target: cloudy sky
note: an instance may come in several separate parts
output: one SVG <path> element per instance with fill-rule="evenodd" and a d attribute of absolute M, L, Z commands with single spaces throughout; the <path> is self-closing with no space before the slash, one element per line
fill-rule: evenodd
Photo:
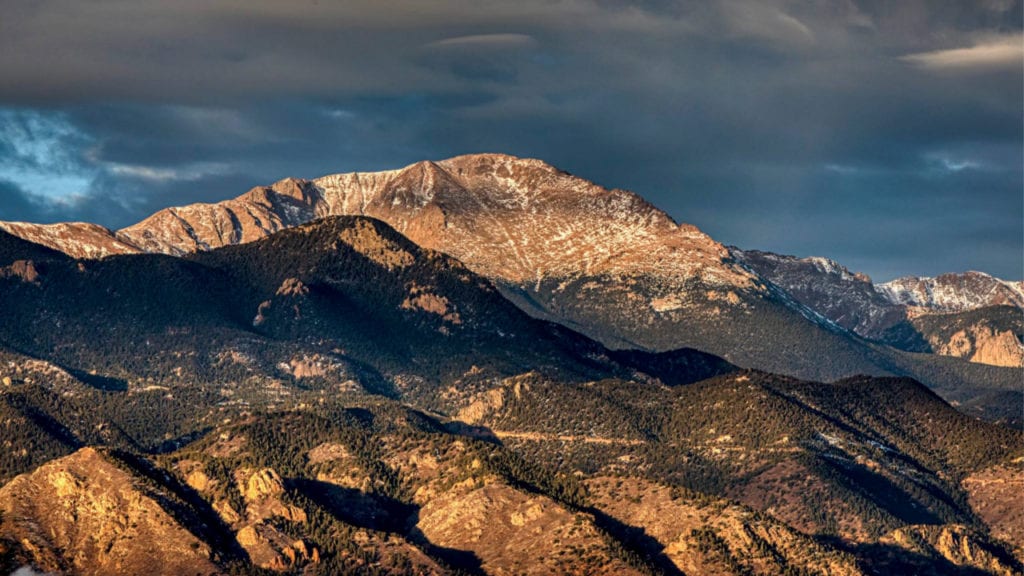
<path fill-rule="evenodd" d="M 0 0 L 0 220 L 88 220 L 117 229 L 168 205 L 221 200 L 286 176 L 313 177 L 336 172 L 393 168 L 417 161 L 485 150 L 538 158 L 606 186 L 631 189 L 725 243 L 798 255 L 826 255 L 878 279 L 976 269 L 1015 280 L 1024 276 L 1024 192 L 1022 130 L 1024 43 L 1020 0 L 647 0 L 633 3 L 610 0 L 275 1 L 267 0 Z"/>

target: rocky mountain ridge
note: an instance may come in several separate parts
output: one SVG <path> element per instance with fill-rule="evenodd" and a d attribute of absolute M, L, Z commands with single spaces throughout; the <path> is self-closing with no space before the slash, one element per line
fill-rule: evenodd
<path fill-rule="evenodd" d="M 210 575 L 222 572 L 214 561 L 210 545 L 198 538 L 172 516 L 161 501 L 165 496 L 123 470 L 92 448 L 83 448 L 72 455 L 43 465 L 31 473 L 17 477 L 0 488 L 0 507 L 4 521 L 0 529 L 0 538 L 15 543 L 17 560 L 49 571 L 90 575 L 141 573 L 158 575 L 199 574 Z M 149 549 L 140 548 L 136 541 L 161 543 Z"/>
<path fill-rule="evenodd" d="M 1024 365 L 1024 282 L 1004 281 L 983 273 L 946 274 L 933 278 L 907 277 L 876 285 L 866 275 L 852 272 L 837 262 L 819 257 L 801 258 L 730 247 L 733 256 L 764 278 L 781 287 L 800 302 L 840 325 L 864 337 L 915 352 L 927 352 L 963 358 L 973 362 L 1018 368 Z M 942 326 L 959 326 L 958 330 L 945 330 Z"/>
<path fill-rule="evenodd" d="M 730 252 L 735 259 L 763 277 L 784 289 L 796 299 L 843 327 L 868 338 L 876 338 L 886 329 L 905 318 L 905 314 L 900 307 L 876 289 L 870 278 L 864 274 L 852 272 L 837 262 L 826 258 L 817 257 L 799 258 L 755 250 L 742 250 L 731 246 Z"/>
<path fill-rule="evenodd" d="M 731 256 L 746 264 L 769 258 L 777 266 L 813 268 L 822 274 L 838 276 L 843 282 L 865 282 L 888 303 L 939 312 L 959 312 L 995 305 L 1024 306 L 1024 281 L 1004 281 L 981 272 L 949 273 L 934 278 L 907 276 L 874 286 L 866 275 L 850 271 L 835 261 L 820 257 L 801 258 L 721 246 L 690 224 L 676 224 L 669 216 L 629 191 L 606 189 L 537 160 L 497 154 L 472 154 L 435 162 L 424 161 L 399 169 L 378 172 L 334 174 L 310 180 L 289 178 L 266 187 L 257 187 L 232 200 L 164 209 L 138 223 L 114 232 L 95 224 L 75 222 L 44 225 L 19 222 L 0 222 L 0 230 L 80 259 L 143 252 L 178 255 L 251 241 L 283 229 L 329 215 L 365 215 L 380 218 L 426 248 L 456 247 L 457 256 L 485 275 L 519 281 L 570 274 L 628 273 L 676 267 L 686 276 L 695 270 L 702 280 L 745 288 L 756 282 L 757 277 L 728 262 Z M 459 245 L 471 234 L 473 241 L 490 240 L 475 252 Z M 471 228 L 464 219 L 478 218 Z M 516 221 L 526 213 L 530 222 Z M 437 234 L 454 237 L 432 239 Z"/>
<path fill-rule="evenodd" d="M 1009 305 L 1024 309 L 1024 281 L 1013 282 L 999 279 L 983 272 L 969 271 L 961 274 L 944 274 L 933 278 L 927 277 L 903 277 L 877 285 L 876 289 L 894 303 L 941 313 L 962 312 L 989 306 Z"/>
<path fill-rule="evenodd" d="M 332 175 L 312 180 L 287 179 L 221 203 L 165 209 L 137 224 L 113 233 L 78 224 L 35 227 L 0 223 L 4 228 L 77 255 L 143 252 L 182 255 L 248 242 L 313 219 L 340 214 L 369 216 L 384 221 L 419 245 L 457 257 L 473 271 L 490 279 L 504 295 L 529 314 L 566 325 L 612 347 L 662 351 L 691 348 L 709 351 L 736 364 L 826 381 L 854 374 L 909 374 L 927 381 L 921 370 L 912 367 L 925 360 L 911 357 L 892 358 L 895 352 L 862 342 L 845 330 L 852 327 L 790 293 L 784 283 L 773 283 L 695 227 L 677 222 L 632 192 L 606 189 L 539 161 L 496 154 L 478 154 L 416 164 L 397 170 Z M 68 244 L 74 228 L 82 228 L 81 247 Z M 880 322 L 869 310 L 867 323 Z"/>
<path fill-rule="evenodd" d="M 517 282 L 570 274 L 628 274 L 668 269 L 685 276 L 697 276 L 710 284 L 746 288 L 756 284 L 755 276 L 728 262 L 726 249 L 693 226 L 678 223 L 630 191 L 608 190 L 539 161 L 495 154 L 478 154 L 436 162 L 424 161 L 402 169 L 370 173 L 335 174 L 311 180 L 286 179 L 267 187 L 257 187 L 233 200 L 165 209 L 136 224 L 114 232 L 92 224 L 72 223 L 45 225 L 3 222 L 0 227 L 12 234 L 80 258 L 143 252 L 177 255 L 248 242 L 316 218 L 333 215 L 364 215 L 382 219 L 424 248 L 446 249 L 484 275 Z"/>
<path fill-rule="evenodd" d="M 468 429 L 462 421 L 446 421 L 384 399 L 339 396 L 317 407 L 300 405 L 226 419 L 201 438 L 171 452 L 142 455 L 85 446 L 8 482 L 0 491 L 0 569 L 25 565 L 74 574 L 165 573 L 325 574 L 369 571 L 388 574 L 516 573 L 715 574 L 843 574 L 922 573 L 1016 574 L 1021 570 L 1014 487 L 1021 483 L 1018 434 L 962 416 L 912 381 L 861 381 L 835 387 L 746 372 L 674 390 L 612 380 L 568 386 L 530 374 L 513 380 L 504 406 L 492 403 Z M 571 437 L 557 432 L 570 422 L 585 429 L 595 409 L 607 417 L 600 430 Z M 757 424 L 748 423 L 743 408 L 753 403 L 765 406 Z M 557 415 L 544 408 L 554 400 L 577 408 Z M 519 418 L 531 423 L 518 434 L 500 430 Z M 153 558 L 152 546 L 159 541 L 173 559 Z M 907 418 L 894 425 L 891 412 L 907 408 Z M 610 409 L 624 398 L 632 405 L 620 414 Z M 630 424 L 648 421 L 646 433 Z"/>
<path fill-rule="evenodd" d="M 964 312 L 992 306 L 1014 306 L 1024 310 L 1024 281 L 1006 281 L 982 272 L 973 271 L 943 274 L 936 277 L 902 277 L 876 285 L 867 274 L 851 271 L 836 261 L 821 257 L 796 257 L 755 250 L 744 250 L 729 246 L 730 252 L 736 259 L 803 300 L 814 300 L 814 290 L 821 292 L 817 299 L 824 301 L 828 295 L 834 305 L 845 305 L 867 313 L 867 318 L 854 320 L 852 313 L 832 312 L 824 302 L 813 304 L 815 309 L 828 312 L 827 316 L 838 323 L 863 335 L 869 335 L 885 328 L 892 319 L 892 311 L 898 311 L 897 316 Z"/>

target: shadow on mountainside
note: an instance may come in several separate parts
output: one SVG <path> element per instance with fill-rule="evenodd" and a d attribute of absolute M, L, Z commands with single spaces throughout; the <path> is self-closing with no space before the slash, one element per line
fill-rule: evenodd
<path fill-rule="evenodd" d="M 249 563 L 248 553 L 241 547 L 230 528 L 208 502 L 194 489 L 144 458 L 122 450 L 112 450 L 111 454 L 115 461 L 128 468 L 132 473 L 140 475 L 156 485 L 169 491 L 176 499 L 154 490 L 149 491 L 149 495 L 181 526 L 190 532 L 201 541 L 206 542 L 215 553 L 215 561 L 222 564 Z"/>
<path fill-rule="evenodd" d="M 854 544 L 836 537 L 817 537 L 819 541 L 825 544 L 854 555 L 864 570 L 872 574 L 930 576 L 985 576 L 993 573 L 977 567 L 958 565 L 943 557 L 918 553 L 892 544 L 874 543 Z M 995 549 L 991 550 L 999 561 L 1017 571 L 1024 569 L 1020 562 L 1014 558 L 1012 554 L 1004 550 Z"/>
<path fill-rule="evenodd" d="M 373 494 L 320 481 L 297 478 L 290 481 L 290 485 L 301 492 L 340 521 L 356 527 L 377 531 L 394 533 L 405 537 L 430 557 L 440 560 L 451 567 L 469 574 L 484 574 L 480 560 L 473 552 L 439 546 L 433 543 L 417 527 L 419 519 L 419 507 L 383 495 Z"/>

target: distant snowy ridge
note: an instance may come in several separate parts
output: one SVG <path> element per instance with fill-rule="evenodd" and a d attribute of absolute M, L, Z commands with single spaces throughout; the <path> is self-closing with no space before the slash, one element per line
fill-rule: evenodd
<path fill-rule="evenodd" d="M 945 274 L 935 277 L 906 277 L 876 285 L 875 289 L 891 303 L 921 308 L 935 312 L 961 312 L 994 305 L 1010 305 L 1024 309 L 1024 281 L 1005 281 L 982 272 L 971 271 L 960 274 Z"/>

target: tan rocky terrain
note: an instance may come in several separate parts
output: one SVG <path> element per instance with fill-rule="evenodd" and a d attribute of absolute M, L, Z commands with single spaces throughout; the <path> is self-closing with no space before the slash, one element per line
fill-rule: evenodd
<path fill-rule="evenodd" d="M 751 574 L 781 574 L 788 570 L 802 573 L 839 576 L 864 574 L 853 557 L 822 546 L 804 534 L 772 518 L 723 499 L 717 499 L 635 478 L 597 477 L 586 482 L 596 506 L 624 523 L 641 528 L 663 548 L 663 552 L 683 574 L 729 575 L 740 572 Z"/>
<path fill-rule="evenodd" d="M 1024 460 L 1019 458 L 1011 463 L 989 467 L 964 478 L 962 484 L 969 497 L 972 508 L 991 528 L 994 537 L 1010 544 L 1017 558 L 1024 561 L 1024 496 Z"/>
<path fill-rule="evenodd" d="M 8 266 L 0 267 L 0 276 L 18 278 L 27 283 L 34 284 L 38 284 L 40 275 L 38 268 L 32 260 L 18 260 Z"/>
<path fill-rule="evenodd" d="M 936 339 L 929 340 L 937 354 L 965 358 L 973 362 L 999 366 L 1016 367 L 1024 366 L 1024 346 L 1012 331 L 997 332 L 989 327 L 973 326 L 969 329 L 957 332 L 947 341 Z"/>
<path fill-rule="evenodd" d="M 417 433 L 405 423 L 382 435 L 367 436 L 361 426 L 324 424 L 330 432 L 309 443 L 297 476 L 282 479 L 272 467 L 259 470 L 235 467 L 244 462 L 269 458 L 284 464 L 287 455 L 261 452 L 259 437 L 282 425 L 293 428 L 307 424 L 310 417 L 297 414 L 274 419 L 279 424 L 233 427 L 213 441 L 171 457 L 176 474 L 208 499 L 233 532 L 253 563 L 279 571 L 305 566 L 328 573 L 341 566 L 373 566 L 400 573 L 448 573 L 453 566 L 489 574 L 641 574 L 644 569 L 623 559 L 622 545 L 596 524 L 593 516 L 551 496 L 526 490 L 507 472 L 494 467 L 493 460 L 506 458 L 496 447 L 448 435 Z M 343 533 L 348 541 L 330 543 L 323 555 L 315 542 L 327 533 Z M 291 548 L 310 551 L 304 559 L 287 551 Z M 292 444 L 288 439 L 274 439 L 276 443 Z M 330 564 L 316 565 L 321 557 Z"/>
<path fill-rule="evenodd" d="M 959 570 L 977 570 L 985 573 L 1012 576 L 1020 573 L 1019 567 L 1015 566 L 1012 558 L 982 534 L 965 526 L 955 525 L 940 526 L 914 525 L 898 529 L 880 539 L 882 545 L 894 545 L 903 550 L 912 552 L 926 558 L 938 558 L 945 562 L 947 567 L 943 572 L 951 572 Z M 900 563 L 899 568 L 891 571 L 908 572 L 934 572 L 934 568 L 929 569 L 922 566 L 914 568 L 913 563 Z M 875 561 L 885 567 L 884 559 L 880 558 Z"/>
<path fill-rule="evenodd" d="M 671 482 L 672 451 L 695 456 L 695 446 L 667 445 L 662 453 L 652 449 L 656 441 L 592 442 L 534 432 L 507 446 L 446 432 L 439 422 L 392 403 L 374 403 L 348 408 L 260 415 L 222 426 L 202 440 L 151 462 L 121 460 L 89 447 L 46 464 L 0 488 L 0 567 L 28 565 L 69 574 L 201 573 L 337 573 L 448 574 L 458 569 L 483 574 L 817 574 L 834 576 L 887 573 L 943 574 L 956 569 L 972 574 L 1017 574 L 1021 565 L 994 537 L 1019 544 L 1015 465 L 1001 464 L 968 476 L 962 483 L 985 526 L 952 523 L 902 524 L 875 537 L 863 529 L 835 542 L 828 527 L 809 525 L 797 530 L 776 507 L 752 502 L 758 509 Z M 795 456 L 752 445 L 740 427 L 726 419 L 705 454 L 746 461 Z M 566 473 L 543 469 L 521 445 L 558 445 L 567 459 L 579 451 L 603 467 L 598 471 Z M 823 489 L 817 496 L 825 514 L 856 515 L 863 511 L 836 508 L 834 480 L 809 467 L 802 473 L 817 474 Z M 521 384 L 520 400 L 508 399 L 507 410 L 539 391 Z M 868 468 L 883 466 L 884 451 L 874 450 L 875 463 L 857 457 Z M 821 449 L 794 437 L 793 441 L 805 455 Z"/>
<path fill-rule="evenodd" d="M 287 179 L 268 187 L 258 187 L 235 199 L 217 204 L 199 204 L 162 210 L 137 224 L 118 231 L 115 236 L 126 248 L 125 252 L 137 251 L 182 254 L 253 241 L 285 228 L 296 226 L 330 214 L 324 210 L 320 193 L 304 181 Z"/>
<path fill-rule="evenodd" d="M 483 479 L 482 486 L 457 486 L 428 500 L 420 511 L 417 526 L 429 540 L 441 546 L 468 550 L 480 558 L 482 570 L 489 574 L 507 575 L 518 574 L 638 574 L 643 573 L 619 558 L 588 515 L 570 510 L 548 497 L 528 494 L 504 484 Z"/>
<path fill-rule="evenodd" d="M 485 574 L 788 574 L 944 573 L 949 567 L 987 574 L 1013 574 L 1021 565 L 995 538 L 1019 548 L 1019 465 L 1001 454 L 1014 454 L 1020 436 L 964 417 L 915 384 L 888 381 L 827 386 L 746 374 L 676 389 L 611 381 L 567 385 L 528 374 L 501 382 L 497 392 L 479 392 L 463 416 L 476 423 L 439 420 L 394 402 L 349 395 L 350 408 L 334 403 L 226 420 L 203 438 L 173 452 L 134 460 L 86 448 L 16 478 L 0 490 L 0 566 L 30 565 L 76 573 L 133 573 L 156 542 L 176 559 L 168 567 L 195 566 L 207 571 L 324 574 L 359 572 L 446 574 L 458 569 Z M 909 408 L 901 425 L 885 424 L 893 415 L 872 400 L 883 390 L 903 390 L 881 404 Z M 965 493 L 982 524 L 959 508 Z M 752 421 L 750 407 L 763 406 Z"/>
<path fill-rule="evenodd" d="M 190 532 L 191 527 L 181 525 L 165 508 L 163 501 L 167 496 L 121 469 L 106 456 L 92 448 L 84 448 L 71 455 L 48 463 L 29 474 L 20 476 L 0 488 L 0 509 L 3 513 L 0 535 L 14 544 L 16 561 L 50 571 L 90 575 L 131 574 L 177 575 L 184 574 L 213 574 L 221 572 L 211 559 L 211 547 Z"/>
<path fill-rule="evenodd" d="M 963 358 L 977 363 L 1018 368 L 1024 366 L 1024 310 L 1015 306 L 1002 305 L 951 313 L 914 313 L 907 322 L 928 344 L 935 353 Z"/>

